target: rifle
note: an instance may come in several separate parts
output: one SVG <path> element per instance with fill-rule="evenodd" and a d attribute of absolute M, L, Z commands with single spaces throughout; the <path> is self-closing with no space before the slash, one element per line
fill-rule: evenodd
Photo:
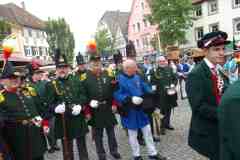
<path fill-rule="evenodd" d="M 68 144 L 67 131 L 65 118 L 65 114 L 63 112 L 62 117 L 63 129 L 64 133 L 63 142 L 64 151 L 63 149 L 64 160 L 70 160 L 69 151 Z"/>

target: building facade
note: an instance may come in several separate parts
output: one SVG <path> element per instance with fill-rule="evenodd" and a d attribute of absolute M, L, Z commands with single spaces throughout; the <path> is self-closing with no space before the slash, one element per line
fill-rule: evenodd
<path fill-rule="evenodd" d="M 156 53 L 154 49 L 151 44 L 151 40 L 152 40 L 154 36 L 158 36 L 157 26 L 153 25 L 151 25 L 149 21 L 146 19 L 146 15 L 152 14 L 151 13 L 150 7 L 147 0 L 133 0 L 130 17 L 129 16 L 128 33 L 128 39 L 134 42 L 138 58 L 142 58 L 143 56 L 150 55 Z"/>
<path fill-rule="evenodd" d="M 45 23 L 41 20 L 35 16 L 25 10 L 25 8 L 22 8 L 12 3 L 1 5 L 0 6 L 0 18 L 7 21 L 11 24 L 11 30 L 10 32 L 16 36 L 16 43 L 14 53 L 15 56 L 19 57 L 30 58 L 28 59 L 36 58 L 40 59 L 45 61 L 45 62 L 51 59 L 48 53 L 48 50 L 49 46 L 47 42 L 47 35 L 45 31 Z"/>
<path fill-rule="evenodd" d="M 111 11 L 106 11 L 100 20 L 99 20 L 97 28 L 97 31 L 103 30 L 107 30 L 109 37 L 110 38 L 111 38 L 114 43 L 113 46 L 114 44 L 113 48 L 120 51 L 123 56 L 127 55 L 126 54 L 126 52 L 125 48 L 128 41 L 128 26 L 129 12 Z"/>
<path fill-rule="evenodd" d="M 189 48 L 196 47 L 197 45 L 197 41 L 205 34 L 212 31 L 221 30 L 227 32 L 229 36 L 228 40 L 233 40 L 233 36 L 236 41 L 240 41 L 240 0 L 193 0 L 193 4 L 196 9 L 194 16 L 195 19 L 193 23 L 193 27 L 188 31 L 187 35 L 188 43 L 182 47 Z"/>

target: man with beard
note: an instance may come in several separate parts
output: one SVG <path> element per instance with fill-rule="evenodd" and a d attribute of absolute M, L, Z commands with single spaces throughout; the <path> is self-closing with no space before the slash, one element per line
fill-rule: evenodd
<path fill-rule="evenodd" d="M 50 103 L 53 109 L 52 109 L 55 114 L 55 132 L 56 138 L 62 140 L 63 152 L 64 160 L 74 160 L 73 147 L 73 140 L 76 139 L 79 156 L 81 160 L 88 160 L 88 154 L 86 144 L 86 135 L 88 131 L 87 123 L 85 122 L 85 118 L 83 112 L 85 104 L 87 101 L 82 85 L 76 80 L 74 75 L 70 74 L 71 70 L 71 66 L 67 62 L 65 55 L 60 53 L 60 49 L 56 49 L 55 57 L 56 71 L 56 79 L 51 82 L 47 88 L 47 92 L 50 98 Z"/>
<path fill-rule="evenodd" d="M 202 39 L 198 41 L 198 47 L 202 49 L 207 54 L 203 61 L 194 68 L 189 75 L 186 84 L 186 89 L 189 101 L 192 111 L 192 115 L 188 142 L 191 147 L 199 153 L 207 157 L 211 160 L 219 160 L 220 149 L 219 145 L 219 131 L 218 122 L 219 124 L 217 113 L 218 107 L 221 100 L 221 97 L 228 83 L 228 81 L 218 69 L 216 68 L 218 64 L 223 65 L 225 62 L 225 45 L 231 42 L 226 40 L 228 36 L 226 32 L 218 31 L 216 32 L 212 32 L 204 35 Z"/>

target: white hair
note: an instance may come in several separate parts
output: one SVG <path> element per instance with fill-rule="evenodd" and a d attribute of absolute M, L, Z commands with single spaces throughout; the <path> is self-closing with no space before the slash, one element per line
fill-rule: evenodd
<path fill-rule="evenodd" d="M 125 71 L 129 68 L 133 67 L 137 67 L 137 65 L 135 61 L 131 59 L 128 59 L 124 61 L 123 64 L 123 70 Z"/>
<path fill-rule="evenodd" d="M 165 56 L 160 56 L 156 58 L 156 61 L 162 61 L 167 60 Z"/>

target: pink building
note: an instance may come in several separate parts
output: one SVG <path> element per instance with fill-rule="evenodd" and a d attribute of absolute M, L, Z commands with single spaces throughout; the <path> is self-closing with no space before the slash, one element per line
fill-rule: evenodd
<path fill-rule="evenodd" d="M 132 40 L 134 42 L 137 53 L 137 56 L 140 58 L 146 55 L 153 54 L 155 51 L 153 47 L 151 45 L 151 39 L 155 36 L 153 35 L 157 35 L 157 27 L 152 25 L 147 21 L 146 16 L 147 15 L 149 15 L 151 13 L 149 4 L 148 4 L 147 0 L 133 0 L 131 11 L 129 19 L 128 30 L 128 40 Z"/>

